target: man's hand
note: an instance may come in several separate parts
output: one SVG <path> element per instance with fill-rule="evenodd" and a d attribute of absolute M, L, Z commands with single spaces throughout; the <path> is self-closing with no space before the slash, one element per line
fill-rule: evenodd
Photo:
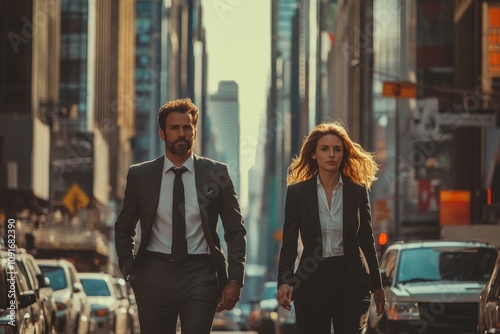
<path fill-rule="evenodd" d="M 217 312 L 220 312 L 224 310 L 230 310 L 234 308 L 236 304 L 240 299 L 241 295 L 241 288 L 242 288 L 241 284 L 235 281 L 230 280 L 223 289 L 222 292 L 217 309 Z"/>
<path fill-rule="evenodd" d="M 285 309 L 289 311 L 291 310 L 291 305 L 293 293 L 293 291 L 292 287 L 288 284 L 281 284 L 278 289 L 278 291 L 276 297 L 277 300 L 279 305 L 280 305 Z"/>

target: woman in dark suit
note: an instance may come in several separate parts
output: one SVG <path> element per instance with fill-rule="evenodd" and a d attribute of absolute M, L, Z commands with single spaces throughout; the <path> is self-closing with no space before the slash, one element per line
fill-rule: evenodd
<path fill-rule="evenodd" d="M 330 334 L 332 323 L 336 334 L 345 334 L 361 333 L 365 329 L 372 292 L 379 315 L 385 309 L 385 293 L 382 286 L 371 223 L 370 203 L 367 190 L 376 179 L 375 175 L 378 168 L 373 155 L 351 140 L 341 122 L 319 124 L 305 140 L 299 156 L 294 159 L 289 169 L 287 181 L 288 185 L 283 232 L 283 243 L 279 259 L 277 301 L 283 308 L 291 310 L 290 302 L 294 299 L 297 325 L 300 333 Z M 296 268 L 296 263 L 300 241 L 303 248 Z"/>

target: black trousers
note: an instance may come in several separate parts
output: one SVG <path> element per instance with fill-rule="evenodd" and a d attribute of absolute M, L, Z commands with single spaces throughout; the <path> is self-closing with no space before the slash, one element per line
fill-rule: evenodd
<path fill-rule="evenodd" d="M 295 306 L 297 326 L 300 334 L 330 334 L 332 323 L 335 334 L 361 334 L 366 326 L 371 295 L 368 288 L 360 283 L 351 275 L 343 256 L 329 258 L 319 263 L 317 280 L 311 285 L 306 284 L 296 292 L 294 302 Z"/>
<path fill-rule="evenodd" d="M 178 264 L 148 257 L 146 253 L 140 264 L 133 272 L 135 278 L 130 282 L 135 295 L 138 307 L 141 334 L 175 334 L 177 321 L 179 316 L 183 334 L 199 334 L 210 333 L 218 301 L 216 273 L 208 256 Z"/>

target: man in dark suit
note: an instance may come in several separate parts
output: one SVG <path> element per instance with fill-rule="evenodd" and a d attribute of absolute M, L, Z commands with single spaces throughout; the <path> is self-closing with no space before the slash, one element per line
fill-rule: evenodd
<path fill-rule="evenodd" d="M 154 160 L 131 166 L 128 174 L 123 206 L 115 225 L 115 243 L 122 274 L 131 284 L 137 300 L 142 334 L 175 333 L 178 316 L 181 323 L 182 333 L 193 334 L 210 333 L 215 312 L 232 309 L 240 298 L 244 275 L 244 266 L 246 250 L 245 230 L 237 198 L 228 170 L 227 165 L 193 154 L 192 149 L 197 133 L 198 109 L 188 98 L 168 102 L 159 109 L 159 136 L 165 143 L 165 155 Z M 224 229 L 224 237 L 227 244 L 227 265 L 217 232 L 217 223 L 220 215 Z M 134 239 L 137 221 L 140 221 L 141 238 L 138 250 L 134 253 Z"/>

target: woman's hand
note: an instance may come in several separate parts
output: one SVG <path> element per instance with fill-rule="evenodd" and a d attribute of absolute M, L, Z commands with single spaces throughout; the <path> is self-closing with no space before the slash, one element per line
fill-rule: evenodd
<path fill-rule="evenodd" d="M 373 295 L 374 301 L 376 306 L 377 316 L 381 315 L 385 310 L 386 299 L 385 292 L 383 288 L 381 288 L 373 290 Z"/>
<path fill-rule="evenodd" d="M 277 300 L 279 305 L 283 307 L 285 309 L 289 311 L 291 310 L 291 306 L 293 291 L 292 287 L 288 284 L 281 284 L 278 289 L 278 291 L 276 297 Z"/>

